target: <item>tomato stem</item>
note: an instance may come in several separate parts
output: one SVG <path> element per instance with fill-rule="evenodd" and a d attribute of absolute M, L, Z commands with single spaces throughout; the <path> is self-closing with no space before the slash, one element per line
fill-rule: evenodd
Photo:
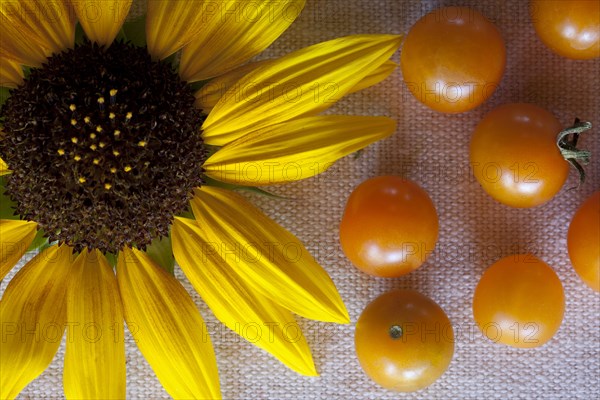
<path fill-rule="evenodd" d="M 389 334 L 392 339 L 398 339 L 402 337 L 403 333 L 402 327 L 399 325 L 392 325 L 389 330 Z"/>
<path fill-rule="evenodd" d="M 582 165 L 586 165 L 590 162 L 591 155 L 590 151 L 578 149 L 577 144 L 580 134 L 592 128 L 592 124 L 589 122 L 582 122 L 577 118 L 576 118 L 573 126 L 565 129 L 558 134 L 557 139 L 557 145 L 564 159 L 572 165 L 579 173 L 579 185 L 583 184 L 586 176 L 585 171 Z M 569 135 L 573 135 L 571 140 L 569 139 Z"/>

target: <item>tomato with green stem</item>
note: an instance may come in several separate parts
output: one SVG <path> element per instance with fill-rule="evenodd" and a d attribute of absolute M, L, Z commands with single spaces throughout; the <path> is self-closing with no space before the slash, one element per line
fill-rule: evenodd
<path fill-rule="evenodd" d="M 428 297 L 414 290 L 394 290 L 378 297 L 365 308 L 358 320 L 355 333 L 355 347 L 357 356 L 361 366 L 365 372 L 374 382 L 387 389 L 403 392 L 409 392 L 422 389 L 432 384 L 445 372 L 452 360 L 454 349 L 454 332 L 450 320 L 441 307 Z"/>
<path fill-rule="evenodd" d="M 486 192 L 497 201 L 509 206 L 523 208 L 538 206 L 550 200 L 560 191 L 567 179 L 570 163 L 580 171 L 582 181 L 584 176 L 580 163 L 587 164 L 590 156 L 589 152 L 576 149 L 578 135 L 591 127 L 590 123 L 577 121 L 572 128 L 563 130 L 561 123 L 551 113 L 536 105 L 523 103 L 501 105 L 485 115 L 476 128 L 472 136 L 470 146 L 470 161 L 474 176 Z"/>

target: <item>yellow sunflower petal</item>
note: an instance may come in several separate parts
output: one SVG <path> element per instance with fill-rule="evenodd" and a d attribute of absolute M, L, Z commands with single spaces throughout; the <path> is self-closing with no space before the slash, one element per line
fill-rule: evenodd
<path fill-rule="evenodd" d="M 51 52 L 33 39 L 35 35 L 25 28 L 21 29 L 16 25 L 5 21 L 4 16 L 0 16 L 0 21 L 2 21 L 2 34 L 0 34 L 0 59 L 6 59 L 17 63 L 34 67 L 40 67 L 47 57 Z"/>
<path fill-rule="evenodd" d="M 115 274 L 103 255 L 97 250 L 90 253 L 85 248 L 72 265 L 67 300 L 67 319 L 70 325 L 67 331 L 67 340 L 65 357 L 63 382 L 66 397 L 72 399 L 124 399 L 126 395 L 125 388 L 125 356 L 123 312 Z"/>
<path fill-rule="evenodd" d="M 296 119 L 292 121 L 260 129 L 246 135 L 222 148 L 211 156 L 203 165 L 208 176 L 224 182 L 255 186 L 269 185 L 294 181 L 308 178 L 323 172 L 333 165 L 337 160 L 393 133 L 396 125 L 395 121 L 385 117 L 351 116 L 316 116 Z"/>
<path fill-rule="evenodd" d="M 208 114 L 223 96 L 233 88 L 235 84 L 246 75 L 263 66 L 272 61 L 270 60 L 264 60 L 246 64 L 233 70 L 221 75 L 205 84 L 202 88 L 195 93 L 196 101 L 195 103 L 196 107 Z"/>
<path fill-rule="evenodd" d="M 157 59 L 163 59 L 174 53 L 190 42 L 193 38 L 199 34 L 206 19 L 205 13 L 212 8 L 217 7 L 222 1 L 213 2 L 195 1 L 182 1 L 148 0 L 147 6 L 146 35 L 148 50 L 151 55 Z"/>
<path fill-rule="evenodd" d="M 225 261 L 219 252 L 214 250 L 214 244 L 206 242 L 201 236 L 202 229 L 193 220 L 176 218 L 172 229 L 173 249 L 176 260 L 196 290 L 211 309 L 216 317 L 228 327 L 258 347 L 270 353 L 291 369 L 301 374 L 311 376 L 317 375 L 309 348 L 292 314 L 287 310 L 258 293 L 238 276 L 233 270 L 235 266 L 229 265 L 231 256 Z"/>
<path fill-rule="evenodd" d="M 206 327 L 192 299 L 179 282 L 157 265 L 145 254 L 140 251 L 125 248 L 118 256 L 117 273 L 118 281 L 123 303 L 125 319 L 131 331 L 135 332 L 134 337 L 140 350 L 153 369 L 166 391 L 174 398 L 220 398 L 220 392 L 216 360 Z"/>
<path fill-rule="evenodd" d="M 246 64 L 219 76 L 211 80 L 195 93 L 196 101 L 195 103 L 196 107 L 202 110 L 208 115 L 222 97 L 227 95 L 233 88 L 235 91 L 235 84 L 246 75 L 276 60 L 263 60 Z M 397 68 L 397 64 L 391 61 L 386 61 L 359 82 L 349 90 L 348 94 L 356 92 L 377 84 L 384 80 Z"/>
<path fill-rule="evenodd" d="M 16 62 L 6 59 L 0 59 L 0 86 L 14 88 L 21 84 L 24 76 L 22 68 L 20 64 Z M 2 160 L 0 160 L 0 175 L 2 175 L 2 172 L 6 166 Z"/>
<path fill-rule="evenodd" d="M 10 171 L 8 168 L 7 164 L 1 159 L 0 160 L 0 176 L 5 175 L 10 173 Z M 0 131 L 1 133 L 1 129 Z"/>
<path fill-rule="evenodd" d="M 79 21 L 88 38 L 92 41 L 102 45 L 110 46 L 120 29 L 127 16 L 133 0 L 80 0 L 75 2 L 75 11 Z"/>
<path fill-rule="evenodd" d="M 66 320 L 66 297 L 72 252 L 68 246 L 53 246 L 41 253 L 23 267 L 10 282 L 0 303 L 0 314 L 2 334 L 2 340 L 0 344 L 0 399 L 14 399 L 24 387 L 47 368 L 59 347 L 64 331 Z"/>
<path fill-rule="evenodd" d="M 234 1 L 213 2 L 213 10 L 206 9 L 202 29 L 199 35 L 183 48 L 180 67 L 180 75 L 184 81 L 196 81 L 208 79 L 222 74 L 244 63 L 267 48 L 274 41 L 288 28 L 304 8 L 305 0 L 281 0 L 275 2 L 271 0 L 259 0 L 251 2 L 244 0 L 232 0 Z"/>
<path fill-rule="evenodd" d="M 395 62 L 388 60 L 381 65 L 366 76 L 353 87 L 349 90 L 348 94 L 360 91 L 377 84 L 381 82 L 391 75 L 398 66 Z"/>
<path fill-rule="evenodd" d="M 36 235 L 37 223 L 19 220 L 0 220 L 0 280 L 4 279 L 7 273 L 12 269 L 25 253 L 33 241 Z"/>
<path fill-rule="evenodd" d="M 194 214 L 202 230 L 198 233 L 203 240 L 215 246 L 220 256 L 226 260 L 234 271 L 254 290 L 295 313 L 307 318 L 329 322 L 348 323 L 349 319 L 346 309 L 333 283 L 327 273 L 314 259 L 300 241 L 296 237 L 273 221 L 240 195 L 224 189 L 206 186 L 195 191 L 195 196 L 191 203 Z"/>
<path fill-rule="evenodd" d="M 392 35 L 357 35 L 337 39 L 311 46 L 283 57 L 247 75 L 237 83 L 233 94 L 221 98 L 203 124 L 205 143 L 212 145 L 222 145 L 257 129 L 287 121 L 304 115 L 314 115 L 328 108 L 387 60 L 396 51 L 400 44 L 400 37 Z"/>
<path fill-rule="evenodd" d="M 15 0 L 3 2 L 0 8 L 0 16 L 3 32 L 0 39 L 0 56 L 9 55 L 9 57 L 25 65 L 38 66 L 52 53 L 57 53 L 73 46 L 75 33 L 75 20 L 73 11 L 71 7 L 71 1 L 63 0 L 49 2 L 44 0 Z"/>

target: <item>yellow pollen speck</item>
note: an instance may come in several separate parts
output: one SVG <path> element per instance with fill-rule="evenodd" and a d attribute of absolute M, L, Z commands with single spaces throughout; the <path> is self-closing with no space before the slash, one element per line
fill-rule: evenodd
<path fill-rule="evenodd" d="M 98 147 L 94 144 L 92 144 L 91 146 L 90 144 L 90 149 L 95 151 L 97 148 Z"/>
<path fill-rule="evenodd" d="M 97 132 L 102 132 L 103 130 L 104 129 L 100 126 L 97 126 L 96 129 Z"/>
<path fill-rule="evenodd" d="M 139 141 L 138 144 L 138 146 L 143 147 L 144 147 L 148 144 L 147 143 L 146 141 Z"/>
<path fill-rule="evenodd" d="M 99 97 L 97 101 L 99 104 L 104 104 L 105 100 L 104 97 Z"/>
<path fill-rule="evenodd" d="M 111 112 L 110 114 L 109 112 L 109 119 L 115 119 L 116 115 L 115 114 Z"/>
<path fill-rule="evenodd" d="M 69 107 L 69 108 L 71 111 L 75 111 L 76 110 L 76 106 L 75 104 L 71 104 Z"/>
<path fill-rule="evenodd" d="M 106 183 L 104 186 L 104 187 L 106 190 L 110 190 L 112 187 L 113 186 L 109 183 Z"/>
<path fill-rule="evenodd" d="M 130 172 L 132 169 L 132 167 L 128 165 L 124 167 L 124 171 L 126 172 Z"/>
<path fill-rule="evenodd" d="M 80 183 L 84 183 L 86 182 L 86 178 L 84 177 L 80 177 L 79 180 Z"/>
<path fill-rule="evenodd" d="M 92 139 L 94 139 L 98 136 L 94 133 L 92 133 L 88 136 Z"/>
<path fill-rule="evenodd" d="M 72 137 L 71 139 L 72 143 L 76 144 L 78 143 L 78 139 L 76 137 Z"/>
<path fill-rule="evenodd" d="M 119 131 L 121 130 L 115 130 L 114 132 L 114 136 L 117 137 L 119 136 L 121 132 Z"/>
<path fill-rule="evenodd" d="M 127 120 L 130 120 L 131 119 L 133 115 L 132 112 L 127 112 L 126 117 Z"/>
<path fill-rule="evenodd" d="M 91 119 L 89 116 L 85 116 L 87 117 L 84 117 L 84 122 L 88 124 L 90 123 Z"/>
<path fill-rule="evenodd" d="M 94 165 L 99 165 L 100 161 L 99 159 L 94 159 L 93 162 Z"/>
<path fill-rule="evenodd" d="M 111 89 L 110 92 L 110 96 L 115 96 L 118 92 L 119 91 L 115 89 Z"/>
<path fill-rule="evenodd" d="M 60 156 L 61 154 L 61 156 L 65 154 L 65 151 L 62 149 L 58 149 L 57 152 Z"/>
<path fill-rule="evenodd" d="M 110 168 L 110 172 L 114 174 L 118 171 L 117 170 L 115 167 L 111 167 L 113 168 Z"/>
<path fill-rule="evenodd" d="M 100 142 L 99 145 L 100 148 L 103 148 L 107 145 L 103 142 Z"/>
<path fill-rule="evenodd" d="M 82 158 L 78 155 L 76 155 L 72 158 L 76 161 L 80 161 L 81 159 Z"/>
<path fill-rule="evenodd" d="M 114 150 L 113 153 L 114 156 L 119 156 L 120 154 L 121 153 L 116 150 Z"/>
<path fill-rule="evenodd" d="M 71 119 L 71 125 L 75 126 L 76 124 L 77 126 L 77 121 L 75 119 Z"/>

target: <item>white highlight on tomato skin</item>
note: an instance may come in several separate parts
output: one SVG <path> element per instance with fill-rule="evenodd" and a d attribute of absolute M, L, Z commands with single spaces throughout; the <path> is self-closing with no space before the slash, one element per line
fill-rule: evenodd
<path fill-rule="evenodd" d="M 558 30 L 558 35 L 571 41 L 571 47 L 576 50 L 585 50 L 591 47 L 596 43 L 597 43 L 600 36 L 600 32 L 592 27 L 583 27 L 583 29 L 577 29 L 573 21 L 566 21 Z"/>
<path fill-rule="evenodd" d="M 527 124 L 531 122 L 532 122 L 532 120 L 529 116 L 525 115 L 518 115 L 514 117 L 514 120 L 519 123 Z"/>
<path fill-rule="evenodd" d="M 404 248 L 406 246 L 395 251 L 392 251 L 389 249 L 382 251 L 381 247 L 375 242 L 370 241 L 365 244 L 363 252 L 365 253 L 365 259 L 368 259 L 376 265 L 387 265 L 397 263 L 405 262 L 407 258 L 407 253 Z"/>
<path fill-rule="evenodd" d="M 543 187 L 543 182 L 540 180 L 533 180 L 526 182 L 520 179 L 515 179 L 514 172 L 510 171 L 502 174 L 501 178 L 502 186 L 508 190 L 513 193 L 519 193 L 523 195 L 533 195 L 540 192 Z"/>
<path fill-rule="evenodd" d="M 577 32 L 573 26 L 568 25 L 563 28 L 562 33 L 563 36 L 568 38 L 571 39 L 575 38 L 577 34 Z"/>
<path fill-rule="evenodd" d="M 369 260 L 369 263 L 377 267 L 379 266 L 383 267 L 392 265 L 407 264 L 409 265 L 414 263 L 414 256 L 417 256 L 420 261 L 425 261 L 430 252 L 426 247 L 424 243 L 406 242 L 400 242 L 393 245 L 382 248 L 376 239 L 365 242 L 360 253 L 361 258 L 365 260 Z"/>
<path fill-rule="evenodd" d="M 392 377 L 399 377 L 398 382 L 414 382 L 420 379 L 426 373 L 429 366 L 428 364 L 424 364 L 419 367 L 407 366 L 403 368 L 399 367 L 393 360 L 389 359 L 384 359 L 381 364 L 383 368 L 385 376 Z M 399 384 L 394 386 L 394 389 L 402 391 L 412 385 L 406 385 Z"/>
<path fill-rule="evenodd" d="M 413 380 L 418 378 L 421 377 L 426 370 L 428 368 L 425 366 L 420 367 L 422 368 L 406 370 L 401 371 L 401 375 L 407 380 Z"/>

